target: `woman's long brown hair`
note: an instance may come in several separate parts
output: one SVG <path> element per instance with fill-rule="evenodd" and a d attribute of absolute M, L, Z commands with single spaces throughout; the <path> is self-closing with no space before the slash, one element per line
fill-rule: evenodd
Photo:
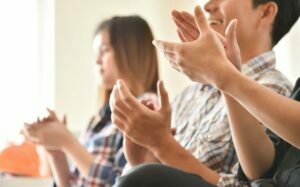
<path fill-rule="evenodd" d="M 156 83 L 158 80 L 158 60 L 156 50 L 152 43 L 154 38 L 151 29 L 145 20 L 138 16 L 123 16 L 121 17 L 114 17 L 101 23 L 97 28 L 95 33 L 96 35 L 104 31 L 108 32 L 110 43 L 114 51 L 115 62 L 121 77 L 126 79 L 131 92 L 136 96 L 141 93 L 148 92 L 156 92 Z M 111 90 L 100 89 L 100 103 L 102 106 L 108 102 Z"/>

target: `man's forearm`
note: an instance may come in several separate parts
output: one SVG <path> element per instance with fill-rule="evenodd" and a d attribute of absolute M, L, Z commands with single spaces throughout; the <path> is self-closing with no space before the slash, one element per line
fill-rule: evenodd
<path fill-rule="evenodd" d="M 300 148 L 300 137 L 298 132 L 300 131 L 300 127 L 299 123 L 300 119 L 300 103 L 278 94 L 272 91 L 272 90 L 261 85 L 241 74 L 236 72 L 232 72 L 232 74 L 227 76 L 220 85 L 220 89 L 231 96 L 236 100 L 261 122 L 270 129 L 284 139 L 295 146 Z"/>
<path fill-rule="evenodd" d="M 239 160 L 244 172 L 249 179 L 256 179 L 262 176 L 272 165 L 274 159 L 275 153 L 274 147 L 272 142 L 267 135 L 264 130 L 259 121 L 254 117 L 246 110 L 236 101 L 230 96 L 226 94 L 223 94 L 226 104 L 228 116 L 230 122 L 230 126 L 234 144 Z"/>
<path fill-rule="evenodd" d="M 198 160 L 189 152 L 185 149 L 170 135 L 165 138 L 164 142 L 157 146 L 149 148 L 161 162 L 169 166 L 182 170 L 186 172 L 195 174 L 199 176 L 208 182 L 212 184 L 217 184 L 220 177 L 218 173 L 212 170 L 206 166 Z"/>

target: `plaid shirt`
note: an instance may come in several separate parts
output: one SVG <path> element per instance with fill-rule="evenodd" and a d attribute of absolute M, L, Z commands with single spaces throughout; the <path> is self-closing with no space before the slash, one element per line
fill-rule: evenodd
<path fill-rule="evenodd" d="M 237 173 L 236 166 L 237 162 L 237 158 L 232 140 L 226 109 L 225 102 L 220 91 L 219 91 L 210 85 L 203 85 L 197 83 L 187 88 L 178 96 L 175 99 L 172 106 L 173 111 L 172 116 L 172 126 L 178 129 L 176 137 L 180 144 L 192 153 L 196 158 L 207 166 L 220 174 L 220 178 L 218 186 L 240 186 L 236 177 Z M 275 56 L 274 52 L 270 51 L 250 60 L 250 61 L 242 66 L 242 73 L 243 73 L 257 82 L 270 88 L 276 92 L 283 95 L 289 95 L 292 87 L 290 82 L 280 72 L 275 69 Z"/>
<path fill-rule="evenodd" d="M 72 171 L 75 177 L 75 180 L 72 180 L 72 186 L 107 187 L 111 187 L 115 182 L 116 177 L 120 175 L 124 166 L 125 166 L 126 162 L 122 149 L 122 144 L 123 140 L 122 133 L 116 129 L 116 128 L 111 122 L 111 112 L 109 106 L 105 106 L 100 112 L 100 113 L 93 118 L 92 119 L 86 131 L 80 139 L 82 144 L 86 147 L 88 151 L 94 155 L 94 161 L 90 169 L 88 177 L 84 178 L 80 173 L 78 169 L 73 166 Z"/>

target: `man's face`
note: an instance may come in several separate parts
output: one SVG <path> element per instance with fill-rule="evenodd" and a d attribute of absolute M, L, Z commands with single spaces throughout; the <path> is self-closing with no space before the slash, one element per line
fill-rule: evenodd
<path fill-rule="evenodd" d="M 202 1 L 210 24 L 212 28 L 223 35 L 224 35 L 227 27 L 231 20 L 236 19 L 238 20 L 238 30 L 237 32 L 239 44 L 242 50 L 246 45 L 251 44 L 251 41 L 255 40 L 258 33 L 258 20 L 259 12 L 255 9 L 254 9 L 252 4 L 252 0 L 204 0 Z"/>

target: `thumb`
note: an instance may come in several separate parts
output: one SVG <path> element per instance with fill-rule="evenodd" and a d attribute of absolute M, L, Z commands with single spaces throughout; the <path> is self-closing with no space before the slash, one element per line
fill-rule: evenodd
<path fill-rule="evenodd" d="M 236 68 L 240 69 L 241 58 L 240 55 L 240 51 L 237 39 L 237 20 L 235 19 L 231 21 L 226 29 L 225 33 L 226 47 L 226 53 L 228 58 L 233 64 Z"/>
<path fill-rule="evenodd" d="M 159 98 L 160 110 L 165 110 L 169 109 L 170 106 L 168 94 L 164 86 L 163 81 L 158 81 L 157 86 L 158 94 Z"/>
<path fill-rule="evenodd" d="M 138 107 L 140 106 L 138 101 L 135 97 L 130 91 L 126 85 L 126 84 L 123 80 L 119 79 L 117 82 L 117 91 L 119 91 L 120 96 L 125 102 L 129 107 L 133 108 Z"/>
<path fill-rule="evenodd" d="M 204 33 L 210 30 L 209 27 L 209 25 L 204 13 L 202 9 L 198 4 L 195 8 L 194 12 L 195 14 L 195 20 L 198 28 L 200 32 L 200 33 Z"/>

